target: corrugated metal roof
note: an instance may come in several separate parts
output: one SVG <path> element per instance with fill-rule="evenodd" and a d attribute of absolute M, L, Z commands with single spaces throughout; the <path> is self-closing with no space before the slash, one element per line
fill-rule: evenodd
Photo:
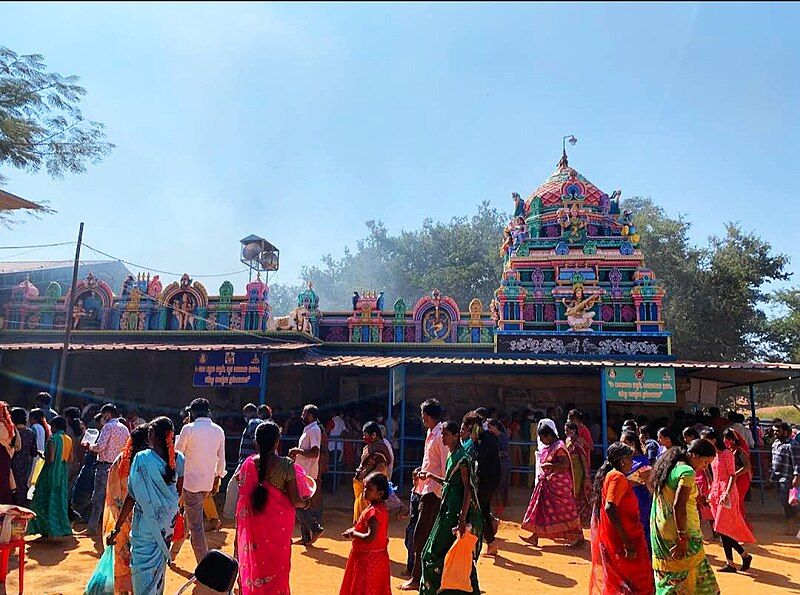
<path fill-rule="evenodd" d="M 403 364 L 436 365 L 474 365 L 497 366 L 573 367 L 597 368 L 607 366 L 642 367 L 672 367 L 677 369 L 698 370 L 726 370 L 769 371 L 800 372 L 800 364 L 790 363 L 701 362 L 689 361 L 663 361 L 653 362 L 606 360 L 553 359 L 545 358 L 462 357 L 406 356 L 371 356 L 344 355 L 340 356 L 318 356 L 295 362 L 288 362 L 281 364 L 286 366 L 321 367 L 388 368 Z"/>
<path fill-rule="evenodd" d="M 178 351 L 190 352 L 211 351 L 232 351 L 236 350 L 257 351 L 292 351 L 307 348 L 312 345 L 301 343 L 285 343 L 279 344 L 275 343 L 233 344 L 190 344 L 140 343 L 136 344 L 128 343 L 82 344 L 70 344 L 70 352 L 77 351 Z M 9 344 L 0 344 L 0 351 L 49 350 L 60 350 L 64 345 L 60 343 L 11 343 Z"/>

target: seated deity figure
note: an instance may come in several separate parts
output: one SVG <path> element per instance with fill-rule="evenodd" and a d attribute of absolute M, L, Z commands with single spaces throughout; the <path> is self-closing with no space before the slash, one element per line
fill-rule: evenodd
<path fill-rule="evenodd" d="M 567 321 L 572 331 L 583 331 L 590 330 L 595 314 L 591 309 L 598 300 L 600 296 L 597 294 L 585 298 L 582 284 L 576 284 L 573 290 L 573 299 L 569 302 L 563 299 L 562 302 L 566 308 Z"/>

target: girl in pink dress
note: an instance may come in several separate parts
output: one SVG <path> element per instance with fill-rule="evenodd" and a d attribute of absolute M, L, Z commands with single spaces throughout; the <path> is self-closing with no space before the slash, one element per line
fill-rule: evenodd
<path fill-rule="evenodd" d="M 280 429 L 273 421 L 266 421 L 258 426 L 255 432 L 255 440 L 258 452 L 244 461 L 237 477 L 239 485 L 239 496 L 237 504 L 235 548 L 239 564 L 239 578 L 242 595 L 290 595 L 289 579 L 291 562 L 291 539 L 295 521 L 295 508 L 307 507 L 309 502 L 298 493 L 298 477 L 292 459 L 276 455 L 280 437 Z"/>
<path fill-rule="evenodd" d="M 713 429 L 702 433 L 703 438 L 713 443 L 717 451 L 717 455 L 711 465 L 713 478 L 709 495 L 709 499 L 714 517 L 714 529 L 720 536 L 727 563 L 719 572 L 733 573 L 738 572 L 733 562 L 733 550 L 737 551 L 742 559 L 741 571 L 749 570 L 752 560 L 752 555 L 746 553 L 741 543 L 755 543 L 755 538 L 746 523 L 741 513 L 740 498 L 736 483 L 736 472 L 733 452 L 727 449 L 721 437 Z"/>

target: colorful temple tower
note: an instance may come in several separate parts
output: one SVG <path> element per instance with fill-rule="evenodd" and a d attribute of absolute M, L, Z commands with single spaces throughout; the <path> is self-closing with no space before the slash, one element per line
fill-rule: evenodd
<path fill-rule="evenodd" d="M 504 272 L 492 307 L 498 326 L 496 344 L 497 352 L 535 354 L 633 356 L 659 359 L 671 357 L 669 334 L 663 331 L 661 308 L 664 291 L 649 268 L 639 247 L 639 237 L 630 211 L 619 212 L 619 190 L 608 196 L 569 165 L 565 151 L 554 172 L 524 200 L 514 192 L 514 216 L 504 231 L 501 252 L 504 262 Z"/>

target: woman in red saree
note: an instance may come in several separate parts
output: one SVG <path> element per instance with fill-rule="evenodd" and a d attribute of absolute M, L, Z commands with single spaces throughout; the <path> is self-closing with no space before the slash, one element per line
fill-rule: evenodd
<path fill-rule="evenodd" d="M 242 595 L 290 595 L 289 579 L 291 562 L 291 539 L 295 521 L 295 508 L 308 506 L 308 500 L 303 499 L 298 492 L 297 477 L 294 464 L 291 459 L 276 454 L 280 439 L 280 428 L 273 421 L 266 421 L 257 427 L 255 437 L 258 454 L 251 456 L 244 461 L 238 474 L 239 496 L 237 504 L 235 549 L 239 563 L 239 578 Z"/>
<path fill-rule="evenodd" d="M 550 426 L 542 425 L 538 430 L 539 441 L 544 445 L 540 452 L 540 473 L 522 524 L 523 529 L 531 532 L 531 536 L 521 538 L 528 543 L 537 546 L 539 537 L 568 542 L 572 547 L 580 546 L 584 541 L 582 528 L 575 502 L 570 457 L 565 445 Z"/>
<path fill-rule="evenodd" d="M 573 487 L 576 506 L 581 522 L 584 527 L 589 525 L 591 514 L 590 502 L 591 484 L 589 472 L 591 447 L 579 433 L 577 424 L 567 423 L 565 427 L 566 437 L 566 448 L 569 453 L 572 465 Z"/>
<path fill-rule="evenodd" d="M 634 452 L 628 445 L 618 442 L 609 446 L 606 462 L 598 469 L 593 485 L 592 532 L 592 567 L 589 595 L 615 595 L 623 593 L 633 595 L 652 595 L 655 591 L 654 576 L 643 527 L 640 518 L 638 500 L 626 475 L 631 469 Z"/>

